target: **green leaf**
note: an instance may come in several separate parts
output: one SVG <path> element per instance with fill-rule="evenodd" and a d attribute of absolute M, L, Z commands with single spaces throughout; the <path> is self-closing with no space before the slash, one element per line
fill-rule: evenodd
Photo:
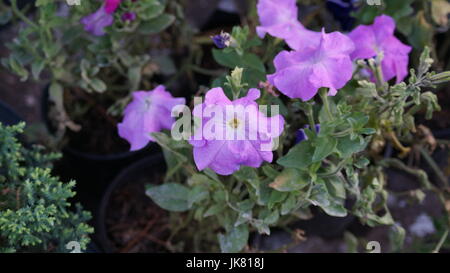
<path fill-rule="evenodd" d="M 238 226 L 233 228 L 230 232 L 224 235 L 219 233 L 218 237 L 222 253 L 236 253 L 241 251 L 247 244 L 249 236 L 248 226 L 243 224 L 243 225 Z"/>
<path fill-rule="evenodd" d="M 47 5 L 52 3 L 56 0 L 37 0 L 35 4 L 36 6 L 37 7 Z"/>
<path fill-rule="evenodd" d="M 142 4 L 144 5 L 143 9 L 139 10 L 138 14 L 138 18 L 139 18 L 145 21 L 148 20 L 153 19 L 159 16 L 164 12 L 165 6 L 156 1 L 153 2 L 148 4 L 144 2 Z"/>
<path fill-rule="evenodd" d="M 397 224 L 394 224 L 391 228 L 389 234 L 389 238 L 391 246 L 391 250 L 392 252 L 396 252 L 400 251 L 403 247 L 406 233 L 404 228 Z"/>
<path fill-rule="evenodd" d="M 199 203 L 208 198 L 209 197 L 209 193 L 207 189 L 203 186 L 194 186 L 194 187 L 190 189 L 188 196 L 188 207 L 192 207 L 194 204 Z"/>
<path fill-rule="evenodd" d="M 37 61 L 32 63 L 31 69 L 33 77 L 36 80 L 38 80 L 41 73 L 45 66 L 45 63 L 42 59 L 41 61 Z"/>
<path fill-rule="evenodd" d="M 279 174 L 280 173 L 271 166 L 272 165 L 267 164 L 262 167 L 262 169 L 263 171 L 266 176 L 271 179 L 275 179 Z"/>
<path fill-rule="evenodd" d="M 279 191 L 284 192 L 288 192 L 302 189 L 311 183 L 311 179 L 308 173 L 300 171 L 300 170 L 292 168 L 286 168 L 281 172 L 269 186 Z"/>
<path fill-rule="evenodd" d="M 346 194 L 345 185 L 343 181 L 336 176 L 334 176 L 326 179 L 325 180 L 325 184 L 328 192 L 331 196 L 335 198 L 346 199 Z"/>
<path fill-rule="evenodd" d="M 338 217 L 343 217 L 347 216 L 347 211 L 343 205 L 343 200 L 336 198 L 332 197 L 328 192 L 324 184 L 317 184 L 314 188 L 311 195 L 310 200 L 313 204 L 318 206 L 322 208 L 328 215 Z"/>
<path fill-rule="evenodd" d="M 11 10 L 7 9 L 5 10 L 0 12 L 0 25 L 4 25 L 8 23 L 12 18 L 12 14 Z"/>
<path fill-rule="evenodd" d="M 281 207 L 281 215 L 286 215 L 288 214 L 297 207 L 297 200 L 295 195 L 293 194 L 291 194 L 283 203 Z"/>
<path fill-rule="evenodd" d="M 132 91 L 137 90 L 138 90 L 141 79 L 141 66 L 137 65 L 137 66 L 130 67 L 128 71 L 128 79 L 130 83 L 130 88 Z"/>
<path fill-rule="evenodd" d="M 330 137 L 319 137 L 315 139 L 315 143 L 316 147 L 313 156 L 312 160 L 313 162 L 317 162 L 321 161 L 335 151 L 333 150 L 337 147 L 337 142 L 336 138 Z"/>
<path fill-rule="evenodd" d="M 91 80 L 90 78 L 89 84 L 96 92 L 103 93 L 107 88 L 106 84 L 104 82 L 98 78 L 92 78 Z"/>
<path fill-rule="evenodd" d="M 310 141 L 303 141 L 292 148 L 289 151 L 286 155 L 277 160 L 278 164 L 288 168 L 306 169 L 313 163 L 312 159 L 316 149 L 312 146 Z"/>
<path fill-rule="evenodd" d="M 225 205 L 223 204 L 214 204 L 206 210 L 206 211 L 203 215 L 203 217 L 207 217 L 215 215 L 221 212 L 225 209 Z"/>
<path fill-rule="evenodd" d="M 146 34 L 146 35 L 159 33 L 169 27 L 175 20 L 175 16 L 174 16 L 170 14 L 163 14 L 158 17 L 145 22 L 142 24 L 139 30 L 142 34 Z"/>
<path fill-rule="evenodd" d="M 213 49 L 213 56 L 217 63 L 226 67 L 233 69 L 236 67 L 249 68 L 260 72 L 265 74 L 265 67 L 263 63 L 257 55 L 250 53 L 245 53 L 242 57 L 234 51 L 228 52 L 223 50 Z"/>
<path fill-rule="evenodd" d="M 52 82 L 49 87 L 49 97 L 51 101 L 55 104 L 58 109 L 63 107 L 63 93 L 64 89 L 63 89 L 62 85 L 57 82 Z"/>
<path fill-rule="evenodd" d="M 362 139 L 358 138 L 352 141 L 350 136 L 346 136 L 338 139 L 338 143 L 336 149 L 342 158 L 347 158 L 356 153 L 358 153 L 364 150 L 367 144 L 367 142 Z"/>
<path fill-rule="evenodd" d="M 146 190 L 146 194 L 157 204 L 161 207 L 167 210 L 176 212 L 180 212 L 188 210 L 190 208 L 189 203 L 189 189 L 181 184 L 173 183 L 167 183 L 162 185 L 148 185 Z"/>

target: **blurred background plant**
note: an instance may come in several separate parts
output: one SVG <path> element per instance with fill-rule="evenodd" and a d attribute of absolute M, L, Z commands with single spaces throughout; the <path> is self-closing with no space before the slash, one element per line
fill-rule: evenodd
<path fill-rule="evenodd" d="M 8 6 L 2 1 L 2 24 L 11 21 L 18 24 L 17 36 L 7 44 L 11 54 L 2 60 L 2 64 L 20 77 L 22 81 L 33 80 L 49 83 L 47 99 L 43 104 L 50 104 L 45 114 L 48 119 L 49 128 L 54 137 L 55 143 L 61 143 L 69 128 L 69 136 L 82 136 L 78 143 L 85 142 L 90 130 L 97 130 L 104 141 L 114 143 L 102 148 L 99 142 L 91 143 L 91 148 L 97 146 L 101 149 L 96 153 L 111 152 L 115 143 L 120 150 L 120 140 L 114 139 L 109 128 L 114 128 L 117 122 L 117 116 L 128 101 L 130 92 L 140 89 L 148 89 L 163 78 L 176 74 L 174 59 L 182 62 L 187 32 L 181 32 L 184 18 L 178 3 L 173 1 L 154 0 L 144 1 L 121 0 L 120 5 L 112 15 L 113 19 L 111 26 L 106 26 L 104 35 L 97 35 L 89 30 L 89 24 L 99 24 L 96 21 L 85 23 L 85 30 L 81 21 L 89 15 L 103 8 L 102 1 L 83 1 L 78 5 L 69 6 L 65 1 L 54 0 L 31 3 L 21 9 L 17 6 L 17 0 L 13 0 Z M 32 15 L 26 15 L 26 11 L 30 9 L 34 4 L 36 8 Z"/>
<path fill-rule="evenodd" d="M 56 177 L 51 174 L 52 161 L 59 158 L 59 154 L 52 153 L 46 154 L 41 146 L 34 146 L 29 148 L 23 147 L 17 138 L 23 131 L 24 123 L 12 126 L 7 126 L 0 123 L 0 252 L 70 252 L 72 248 L 66 248 L 66 244 L 72 241 L 79 243 L 80 250 L 84 251 L 90 241 L 89 234 L 93 232 L 92 228 L 85 223 L 92 217 L 89 212 L 83 210 L 78 203 L 74 208 L 69 201 L 75 195 L 73 188 L 76 182 L 63 183 Z"/>

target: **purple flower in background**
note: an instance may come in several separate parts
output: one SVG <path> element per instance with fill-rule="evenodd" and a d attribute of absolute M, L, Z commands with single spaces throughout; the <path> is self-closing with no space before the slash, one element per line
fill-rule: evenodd
<path fill-rule="evenodd" d="M 146 146 L 150 141 L 154 141 L 150 134 L 154 132 L 158 132 L 164 129 L 170 129 L 175 120 L 171 115 L 172 108 L 178 105 L 185 105 L 185 98 L 173 98 L 170 93 L 166 91 L 164 86 L 160 85 L 151 91 L 137 91 L 133 93 L 133 99 L 124 110 L 124 118 L 122 123 L 118 124 L 118 129 L 119 135 L 130 143 L 131 147 L 130 151 L 138 150 Z"/>
<path fill-rule="evenodd" d="M 122 16 L 122 18 L 121 16 L 122 21 L 134 21 L 136 18 L 136 13 L 132 12 L 125 12 Z"/>
<path fill-rule="evenodd" d="M 241 165 L 257 168 L 265 161 L 271 162 L 273 158 L 273 153 L 271 149 L 273 144 L 273 139 L 281 135 L 284 127 L 284 119 L 280 114 L 272 117 L 268 117 L 260 111 L 258 105 L 255 101 L 260 95 L 259 89 L 250 89 L 245 97 L 231 101 L 226 96 L 221 88 L 213 88 L 206 94 L 204 103 L 196 106 L 193 115 L 202 118 L 202 127 L 198 128 L 194 135 L 189 142 L 193 147 L 193 156 L 198 169 L 201 170 L 209 168 L 221 175 L 229 175 L 240 169 Z M 207 129 L 212 123 L 214 130 L 223 136 L 223 133 L 230 132 L 235 136 L 244 136 L 240 137 L 228 138 L 224 137 L 215 138 L 207 135 Z M 245 115 L 226 115 L 229 108 L 235 109 L 245 108 Z M 210 117 L 205 113 L 213 109 L 215 114 Z"/>
<path fill-rule="evenodd" d="M 256 28 L 258 35 L 262 38 L 268 33 L 273 36 L 285 39 L 292 35 L 292 30 L 298 27 L 299 23 L 297 18 L 298 14 L 298 10 L 296 4 L 296 0 L 259 0 L 257 5 L 257 9 L 261 25 Z"/>
<path fill-rule="evenodd" d="M 299 98 L 304 101 L 308 101 L 315 96 L 319 88 L 325 87 L 329 88 L 329 95 L 333 96 L 337 93 L 337 89 L 344 87 L 347 82 L 352 78 L 353 66 L 350 56 L 354 49 L 353 42 L 346 36 L 338 32 L 326 34 L 323 30 L 317 47 L 301 51 L 282 51 L 275 57 L 274 61 L 276 72 L 268 77 L 269 82 L 274 85 L 284 94 L 291 98 Z"/>
<path fill-rule="evenodd" d="M 106 12 L 104 6 L 103 6 L 94 13 L 82 18 L 81 23 L 85 25 L 84 29 L 92 34 L 96 36 L 101 36 L 105 34 L 104 28 L 111 25 L 112 24 L 114 19 L 112 14 Z"/>
<path fill-rule="evenodd" d="M 395 27 L 395 23 L 394 19 L 386 15 L 382 15 L 377 17 L 372 25 L 363 25 L 359 26 L 348 35 L 354 42 L 356 49 L 351 55 L 352 60 L 359 59 L 366 59 L 375 57 L 382 51 L 384 55 L 384 57 L 381 64 L 383 72 L 384 80 L 388 81 L 396 76 L 397 83 L 401 82 L 408 74 L 409 54 L 412 48 L 400 42 L 394 35 Z"/>
<path fill-rule="evenodd" d="M 298 50 L 302 50 L 306 48 L 316 46 L 320 37 L 320 33 L 308 30 L 298 21 L 298 10 L 296 4 L 296 0 L 258 0 L 257 9 L 261 25 L 256 28 L 258 36 L 262 38 L 268 33 L 271 35 L 285 40 L 288 45 L 293 49 Z"/>
<path fill-rule="evenodd" d="M 114 19 L 113 14 L 120 4 L 122 0 L 105 0 L 105 3 L 95 12 L 89 15 L 82 18 L 81 23 L 85 26 L 84 29 L 92 34 L 96 36 L 103 36 L 105 33 L 104 28 L 109 26 L 113 24 Z"/>
<path fill-rule="evenodd" d="M 296 138 L 296 143 L 299 143 L 303 141 L 308 139 L 307 135 L 305 133 L 304 129 L 300 129 L 297 131 Z M 316 124 L 315 127 L 316 134 L 320 132 L 320 124 Z M 307 125 L 303 128 L 305 128 L 309 129 L 310 127 L 311 126 Z"/>
<path fill-rule="evenodd" d="M 222 49 L 229 46 L 231 42 L 231 37 L 229 33 L 222 32 L 219 34 L 211 37 L 211 38 L 216 46 L 221 49 Z"/>

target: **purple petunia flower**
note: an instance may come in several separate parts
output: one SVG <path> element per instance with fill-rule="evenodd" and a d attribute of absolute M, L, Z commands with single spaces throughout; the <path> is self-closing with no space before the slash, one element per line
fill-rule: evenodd
<path fill-rule="evenodd" d="M 258 0 L 257 9 L 261 25 L 256 28 L 258 36 L 262 38 L 268 33 L 272 36 L 284 39 L 291 48 L 299 51 L 307 48 L 316 46 L 320 38 L 320 32 L 311 31 L 305 28 L 298 20 L 298 10 L 296 4 L 296 0 Z"/>
<path fill-rule="evenodd" d="M 229 175 L 238 170 L 242 165 L 256 168 L 261 166 L 263 161 L 271 162 L 273 158 L 272 148 L 274 139 L 281 135 L 284 127 L 284 118 L 280 115 L 276 115 L 272 117 L 268 117 L 260 111 L 258 105 L 255 101 L 260 95 L 259 89 L 250 89 L 245 97 L 232 101 L 228 99 L 221 88 L 213 88 L 206 94 L 204 103 L 196 106 L 193 113 L 195 117 L 201 117 L 202 121 L 202 125 L 196 132 L 189 142 L 193 147 L 193 156 L 198 169 L 201 170 L 209 168 L 221 175 Z M 212 127 L 215 133 L 215 137 L 208 134 L 208 132 Z M 234 114 L 230 115 L 229 109 L 233 109 L 237 115 Z M 214 115 L 208 115 L 212 110 Z M 245 112 L 238 112 L 239 109 Z M 232 137 L 225 137 L 225 134 Z"/>
<path fill-rule="evenodd" d="M 303 141 L 308 139 L 307 135 L 305 133 L 304 129 L 300 129 L 297 131 L 296 138 L 296 143 L 299 143 Z M 320 132 L 320 124 L 316 124 L 315 127 L 316 134 Z M 310 127 L 311 126 L 307 125 L 303 128 L 305 128 L 309 129 Z"/>
<path fill-rule="evenodd" d="M 106 12 L 104 6 L 101 6 L 96 12 L 89 15 L 81 19 L 81 23 L 85 25 L 84 29 L 88 32 L 96 36 L 101 36 L 105 34 L 104 28 L 111 25 L 112 24 L 114 19 L 112 14 Z"/>
<path fill-rule="evenodd" d="M 346 36 L 338 32 L 335 32 L 327 34 L 323 31 L 316 47 L 301 51 L 282 51 L 275 57 L 274 61 L 276 72 L 268 77 L 269 82 L 274 85 L 284 94 L 291 98 L 299 98 L 304 101 L 308 101 L 315 96 L 319 88 L 325 87 L 329 88 L 329 95 L 333 96 L 337 93 L 337 89 L 344 87 L 347 82 L 352 78 L 353 66 L 350 56 L 354 49 L 353 42 Z"/>
<path fill-rule="evenodd" d="M 298 10 L 296 4 L 296 0 L 259 0 L 257 5 L 257 9 L 261 25 L 256 28 L 258 35 L 262 38 L 268 33 L 273 36 L 285 39 L 286 38 L 292 35 L 291 31 L 299 26 L 299 23 L 297 18 L 298 14 Z"/>
<path fill-rule="evenodd" d="M 120 4 L 122 0 L 105 0 L 105 3 L 95 12 L 89 15 L 82 18 L 81 23 L 85 25 L 85 30 L 96 36 L 103 36 L 105 33 L 104 28 L 109 26 L 113 24 L 114 19 L 113 14 Z"/>
<path fill-rule="evenodd" d="M 138 150 L 146 146 L 150 141 L 154 141 L 150 134 L 154 132 L 158 132 L 164 129 L 170 129 L 175 121 L 171 114 L 172 109 L 177 105 L 185 105 L 185 98 L 173 98 L 170 93 L 166 91 L 164 86 L 160 85 L 151 91 L 137 91 L 133 93 L 133 99 L 124 110 L 124 118 L 122 123 L 118 124 L 118 131 L 120 136 L 128 141 L 131 145 L 131 151 Z"/>
<path fill-rule="evenodd" d="M 382 67 L 384 79 L 387 81 L 395 77 L 398 84 L 408 75 L 408 65 L 409 59 L 408 55 L 412 48 L 400 42 L 394 35 L 395 27 L 395 23 L 394 19 L 386 15 L 382 15 L 377 17 L 372 25 L 362 25 L 353 30 L 348 36 L 354 41 L 356 48 L 354 52 L 351 55 L 352 60 L 359 59 L 366 59 L 376 57 L 381 52 L 385 53 L 382 62 Z"/>

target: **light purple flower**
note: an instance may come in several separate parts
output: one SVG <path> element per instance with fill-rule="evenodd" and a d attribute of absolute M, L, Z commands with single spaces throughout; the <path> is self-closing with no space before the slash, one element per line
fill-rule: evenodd
<path fill-rule="evenodd" d="M 261 25 L 256 28 L 258 35 L 262 38 L 268 33 L 273 36 L 277 37 L 284 38 L 291 36 L 292 29 L 298 27 L 299 23 L 297 18 L 298 14 L 298 10 L 296 4 L 296 0 L 259 0 L 257 5 L 257 9 Z"/>
<path fill-rule="evenodd" d="M 81 23 L 84 24 L 84 29 L 88 32 L 96 36 L 101 36 L 105 34 L 105 32 L 104 28 L 111 25 L 113 23 L 114 19 L 112 14 L 107 12 L 104 6 L 101 6 L 96 12 L 84 17 L 81 19 Z"/>
<path fill-rule="evenodd" d="M 408 65 L 409 59 L 408 55 L 412 48 L 400 42 L 394 35 L 395 27 L 395 23 L 394 19 L 386 15 L 382 15 L 377 17 L 372 25 L 362 25 L 353 30 L 348 36 L 354 41 L 356 49 L 351 55 L 352 60 L 359 59 L 366 59 L 376 57 L 381 52 L 385 53 L 382 62 L 382 67 L 384 79 L 387 81 L 395 77 L 398 84 L 408 75 Z"/>
<path fill-rule="evenodd" d="M 326 34 L 323 30 L 318 44 L 315 48 L 299 51 L 282 51 L 275 57 L 274 61 L 276 72 L 268 77 L 269 82 L 274 85 L 284 94 L 291 98 L 299 98 L 304 101 L 308 101 L 315 96 L 319 88 L 325 87 L 329 88 L 329 95 L 333 96 L 337 93 L 337 89 L 343 88 L 352 76 L 353 67 L 350 55 L 354 49 L 353 43 L 348 37 L 338 32 Z"/>
<path fill-rule="evenodd" d="M 213 88 L 207 92 L 204 103 L 196 106 L 193 113 L 196 117 L 202 117 L 202 127 L 197 130 L 194 136 L 189 142 L 193 147 L 193 156 L 198 169 L 201 170 L 209 168 L 221 175 L 229 175 L 235 172 L 243 165 L 256 168 L 261 166 L 263 161 L 271 162 L 273 158 L 273 154 L 272 149 L 273 139 L 281 135 L 284 127 L 284 119 L 280 114 L 269 118 L 259 111 L 258 104 L 254 101 L 260 97 L 260 91 L 257 89 L 250 89 L 245 97 L 232 101 L 228 99 L 221 88 Z M 230 139 L 225 137 L 221 138 L 216 138 L 206 135 L 206 128 L 213 123 L 214 132 L 222 133 L 227 132 L 246 137 L 240 138 L 238 137 Z M 242 107 L 246 109 L 246 115 L 241 116 L 229 115 L 225 113 L 229 107 L 235 109 Z M 214 108 L 215 114 L 210 117 L 205 113 Z M 251 126 L 257 124 L 259 126 Z"/>
<path fill-rule="evenodd" d="M 258 36 L 262 38 L 268 33 L 272 36 L 284 39 L 289 46 L 295 50 L 302 50 L 311 47 L 317 46 L 320 36 L 320 32 L 311 31 L 305 28 L 298 20 L 298 10 L 296 4 L 296 0 L 258 0 L 257 9 L 261 25 L 256 28 Z"/>
<path fill-rule="evenodd" d="M 124 118 L 122 123 L 118 124 L 118 131 L 120 136 L 128 141 L 131 145 L 131 151 L 138 150 L 146 146 L 149 142 L 154 140 L 150 134 L 154 132 L 158 132 L 164 129 L 171 129 L 172 126 L 175 120 L 171 115 L 172 108 L 178 105 L 185 105 L 185 98 L 175 98 L 167 91 L 166 91 L 164 86 L 160 85 L 151 91 L 137 91 L 133 93 L 133 99 L 127 106 L 124 111 Z"/>

